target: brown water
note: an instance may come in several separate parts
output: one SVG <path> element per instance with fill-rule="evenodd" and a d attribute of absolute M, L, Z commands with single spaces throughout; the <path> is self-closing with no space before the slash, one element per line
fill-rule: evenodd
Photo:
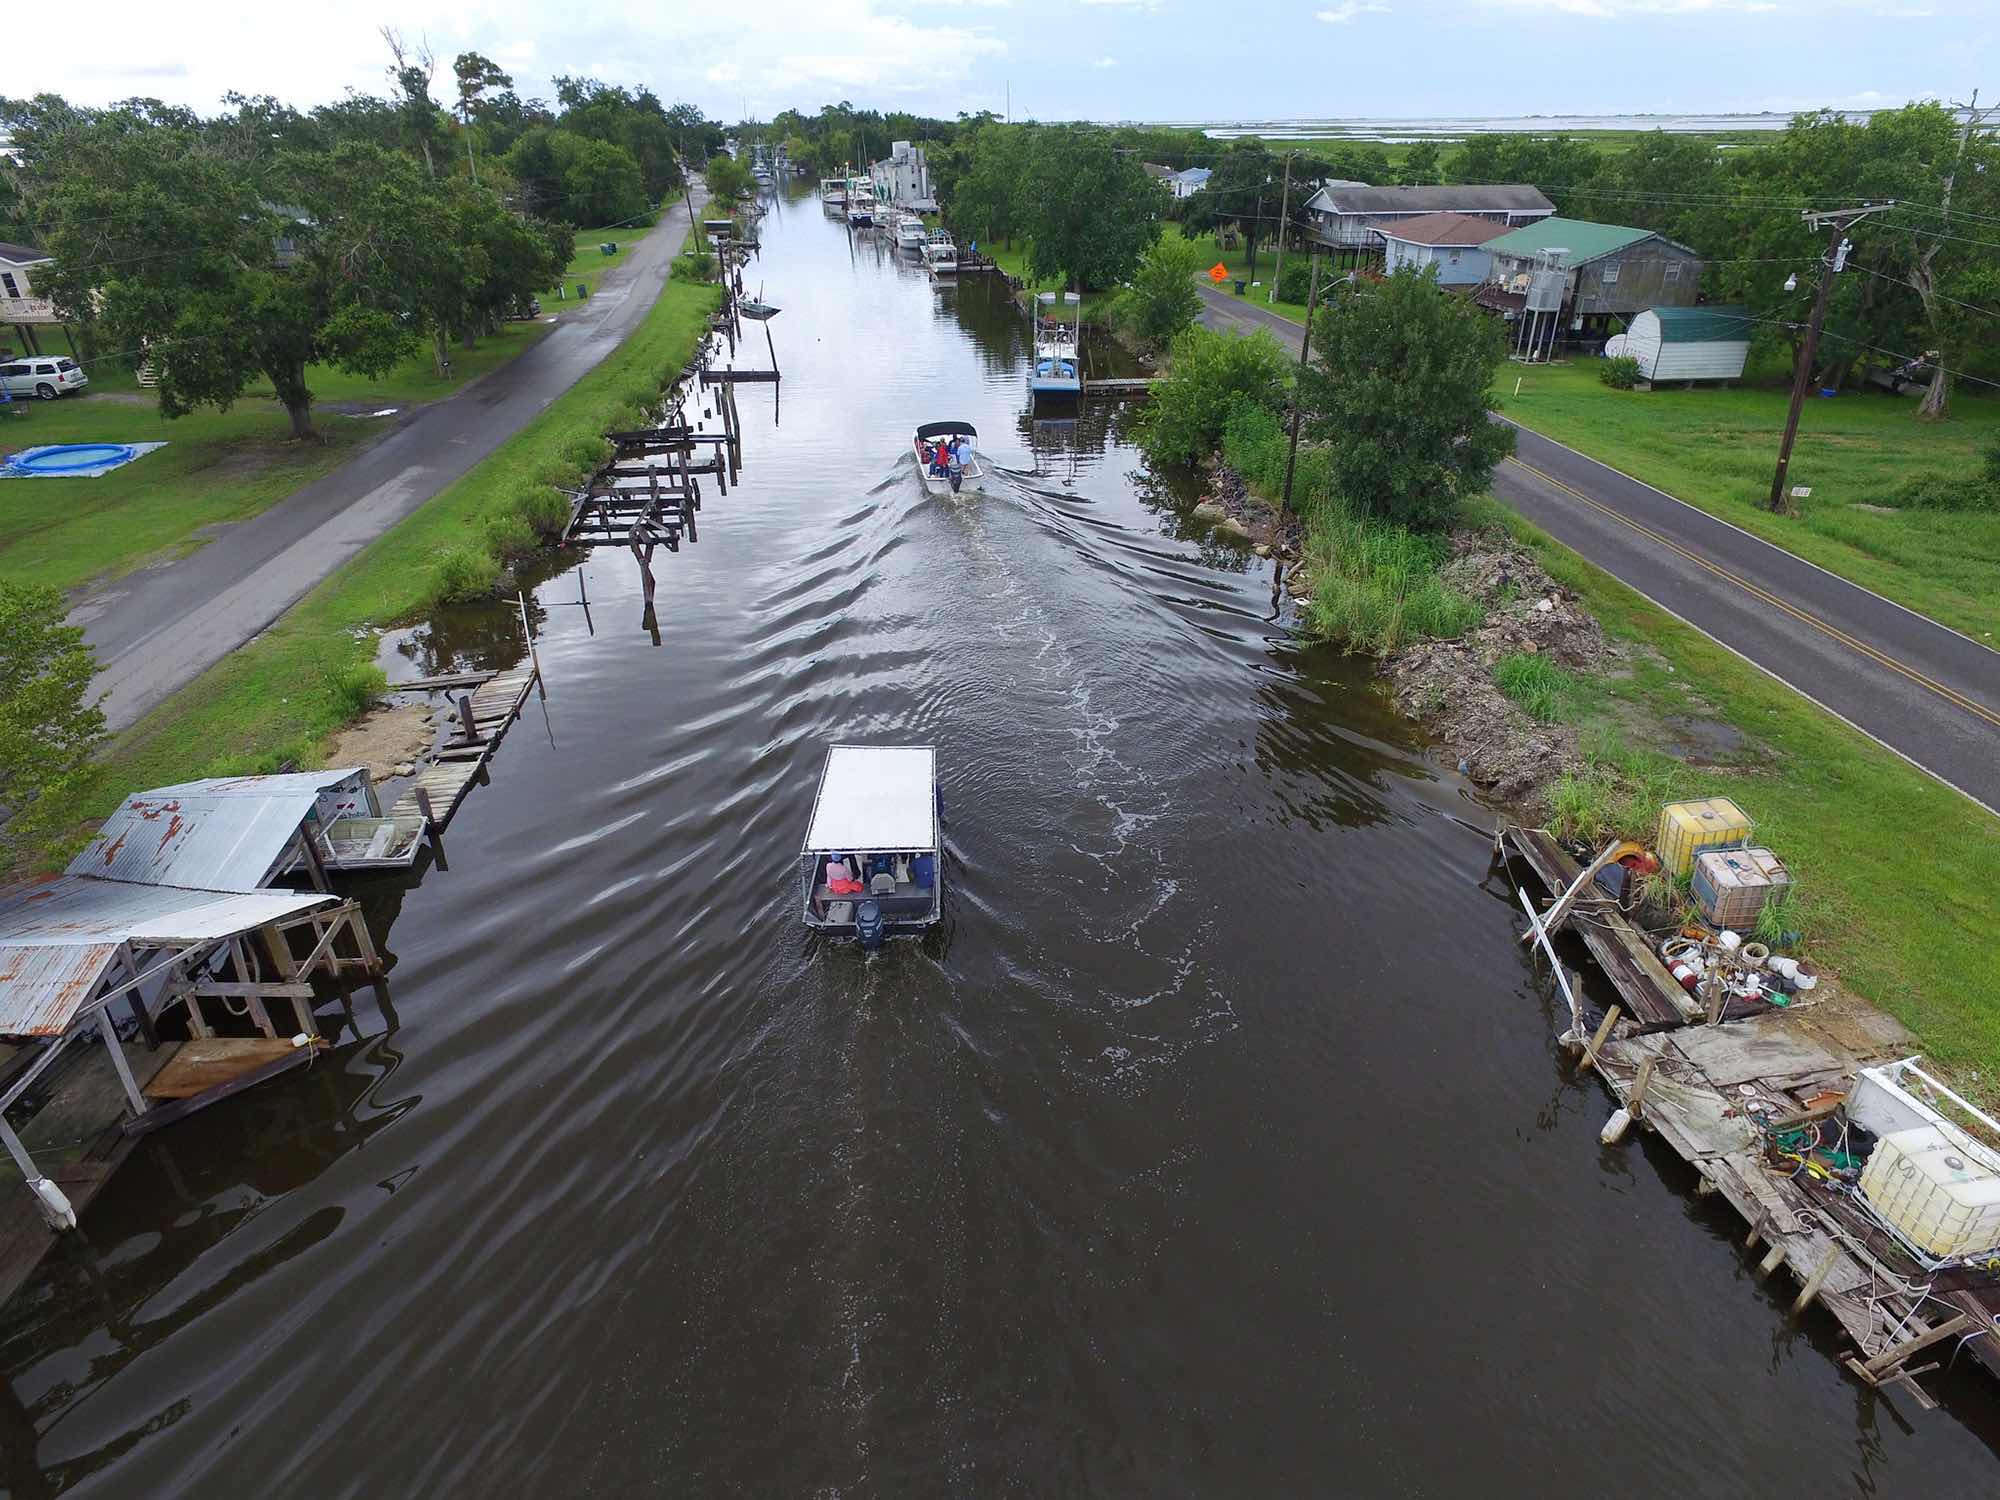
<path fill-rule="evenodd" d="M 1515 947 L 1511 891 L 1485 874 L 1487 813 L 1373 693 L 1365 667 L 1299 644 L 1266 614 L 1267 574 L 1178 537 L 1122 434 L 1129 412 L 1092 406 L 1071 426 L 1027 424 L 1021 324 L 986 282 L 938 291 L 804 202 L 773 216 L 753 276 L 775 301 L 784 395 L 746 389 L 747 474 L 703 511 L 700 544 L 660 560 L 660 644 L 646 633 L 629 556 L 589 558 L 587 621 L 572 566 L 540 587 L 548 719 L 533 703 L 449 835 L 450 870 L 369 899 L 394 967 L 387 1011 L 364 994 L 324 1062 L 153 1137 L 0 1322 L 0 1477 L 12 1495 L 827 1494 L 1992 1495 L 2000 1485 L 1988 1384 L 1954 1375 L 1939 1414 L 1867 1395 L 1839 1370 L 1825 1322 L 1788 1328 L 1788 1288 L 1754 1281 L 1732 1215 L 1693 1200 L 1688 1170 L 1646 1143 L 1600 1150 L 1601 1089 L 1564 1081 L 1545 992 Z M 945 930 L 874 956 L 808 942 L 794 914 L 794 862 L 824 745 L 837 737 L 938 744 L 951 855 Z M 965 416 L 1015 477 L 981 500 L 927 500 L 903 456 L 913 423 Z M 512 660 L 503 612 L 447 616 L 405 643 L 425 663 Z"/>

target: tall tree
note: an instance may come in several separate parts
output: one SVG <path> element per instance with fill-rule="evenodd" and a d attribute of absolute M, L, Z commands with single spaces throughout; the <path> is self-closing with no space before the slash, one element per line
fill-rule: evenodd
<path fill-rule="evenodd" d="M 1463 298 L 1439 295 L 1434 268 L 1405 267 L 1378 283 L 1351 281 L 1339 284 L 1313 326 L 1313 360 L 1300 377 L 1300 404 L 1305 432 L 1326 444 L 1338 493 L 1350 506 L 1392 522 L 1424 528 L 1449 524 L 1461 500 L 1483 488 L 1497 463 L 1513 449 L 1513 431 L 1488 419 L 1490 383 L 1506 355 L 1503 326 Z"/>
<path fill-rule="evenodd" d="M 30 848 L 37 839 L 57 831 L 49 825 L 87 771 L 89 756 L 105 734 L 105 716 L 87 694 L 97 665 L 81 628 L 64 624 L 69 605 L 57 588 L 0 581 L 0 805 L 10 814 L 0 826 L 0 845 Z"/>
<path fill-rule="evenodd" d="M 1256 277 L 1258 243 L 1273 238 L 1283 203 L 1282 187 L 1283 163 L 1254 137 L 1236 140 L 1216 159 L 1206 186 L 1180 203 L 1182 222 L 1194 232 L 1211 232 L 1233 223 L 1245 242 L 1248 276 Z M 1301 190 L 1297 207 L 1310 194 Z"/>
<path fill-rule="evenodd" d="M 1134 157 L 1114 150 L 1104 132 L 1096 128 L 1071 126 L 1038 129 L 1032 140 L 1022 195 L 1022 230 L 1031 237 L 1030 270 L 1036 278 L 1058 278 L 1083 290 L 1114 287 L 1131 275 L 1142 253 L 1158 236 L 1163 205 L 1159 191 Z"/>
<path fill-rule="evenodd" d="M 473 144 L 473 122 L 482 111 L 488 90 L 512 90 L 515 81 L 496 64 L 476 51 L 461 53 L 454 61 L 453 69 L 460 122 L 466 140 L 468 169 L 473 182 L 477 182 L 477 167 Z"/>
<path fill-rule="evenodd" d="M 436 60 L 425 43 L 411 48 L 396 29 L 385 26 L 379 30 L 391 53 L 392 63 L 387 72 L 394 89 L 395 107 L 408 143 L 413 151 L 420 155 L 430 175 L 436 176 L 436 163 L 433 145 L 442 139 L 440 109 L 430 94 L 430 85 L 436 69 Z"/>

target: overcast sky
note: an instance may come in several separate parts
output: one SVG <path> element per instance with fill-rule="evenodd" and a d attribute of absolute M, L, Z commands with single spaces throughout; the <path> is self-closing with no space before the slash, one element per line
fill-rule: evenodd
<path fill-rule="evenodd" d="M 192 7 L 137 0 L 98 0 L 88 5 L 36 6 L 16 19 L 14 60 L 0 91 L 51 90 L 89 104 L 146 94 L 212 111 L 231 88 L 308 105 L 383 86 L 382 21 L 429 41 L 446 82 L 450 56 L 470 47 L 512 70 L 524 96 L 550 98 L 550 77 L 570 72 L 653 89 L 669 103 L 688 98 L 723 120 L 840 100 L 938 115 L 1006 107 L 1009 84 L 1015 118 L 1204 119 L 1783 110 L 1901 104 L 1911 98 L 2000 91 L 2000 5 L 1994 0 L 1064 0 L 735 0 L 602 9 L 537 0 L 401 0 L 392 8 L 295 6 L 264 0 L 202 0 Z"/>

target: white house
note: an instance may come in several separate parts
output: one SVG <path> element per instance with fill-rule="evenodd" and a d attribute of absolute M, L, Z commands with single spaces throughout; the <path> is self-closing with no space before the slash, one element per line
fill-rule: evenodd
<path fill-rule="evenodd" d="M 1305 210 L 1319 242 L 1335 249 L 1370 253 L 1383 248 L 1382 230 L 1398 221 L 1436 213 L 1462 214 L 1490 220 L 1505 231 L 1552 216 L 1555 205 L 1531 185 L 1479 185 L 1373 186 L 1347 180 L 1325 183 L 1306 203 Z"/>
<path fill-rule="evenodd" d="M 870 173 L 873 190 L 878 203 L 923 212 L 934 212 L 937 207 L 923 149 L 907 141 L 893 142 L 891 157 L 871 164 Z"/>
<path fill-rule="evenodd" d="M 1186 169 L 1174 174 L 1168 182 L 1173 198 L 1184 199 L 1203 189 L 1211 177 L 1211 169 L 1198 167 Z"/>
<path fill-rule="evenodd" d="M 1657 307 L 1636 314 L 1626 332 L 1606 341 L 1605 357 L 1630 356 L 1638 361 L 1641 377 L 1651 382 L 1739 379 L 1742 374 L 1754 325 L 1746 307 L 1739 305 L 1706 305 L 1685 307 Z"/>
<path fill-rule="evenodd" d="M 60 324 L 51 299 L 35 295 L 31 277 L 32 269 L 53 264 L 53 258 L 31 247 L 0 241 L 0 325 L 13 325 L 23 353 L 44 353 L 33 331 L 35 327 L 54 327 Z"/>
<path fill-rule="evenodd" d="M 1450 287 L 1473 287 L 1485 281 L 1491 266 L 1491 255 L 1481 247 L 1508 231 L 1491 220 L 1467 214 L 1440 212 L 1396 220 L 1380 230 L 1385 247 L 1385 270 L 1393 272 L 1404 266 L 1435 267 L 1439 285 Z"/>

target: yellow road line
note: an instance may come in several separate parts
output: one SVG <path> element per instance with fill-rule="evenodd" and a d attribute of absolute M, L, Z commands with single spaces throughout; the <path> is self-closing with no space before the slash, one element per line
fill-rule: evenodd
<path fill-rule="evenodd" d="M 1546 484 L 1641 533 L 1649 539 L 1766 604 L 1811 627 L 1995 727 L 2000 729 L 2000 714 L 1842 630 L 1827 621 L 1702 556 L 1664 534 L 1603 503 L 1519 458 L 1511 457 L 1506 461 Z"/>

